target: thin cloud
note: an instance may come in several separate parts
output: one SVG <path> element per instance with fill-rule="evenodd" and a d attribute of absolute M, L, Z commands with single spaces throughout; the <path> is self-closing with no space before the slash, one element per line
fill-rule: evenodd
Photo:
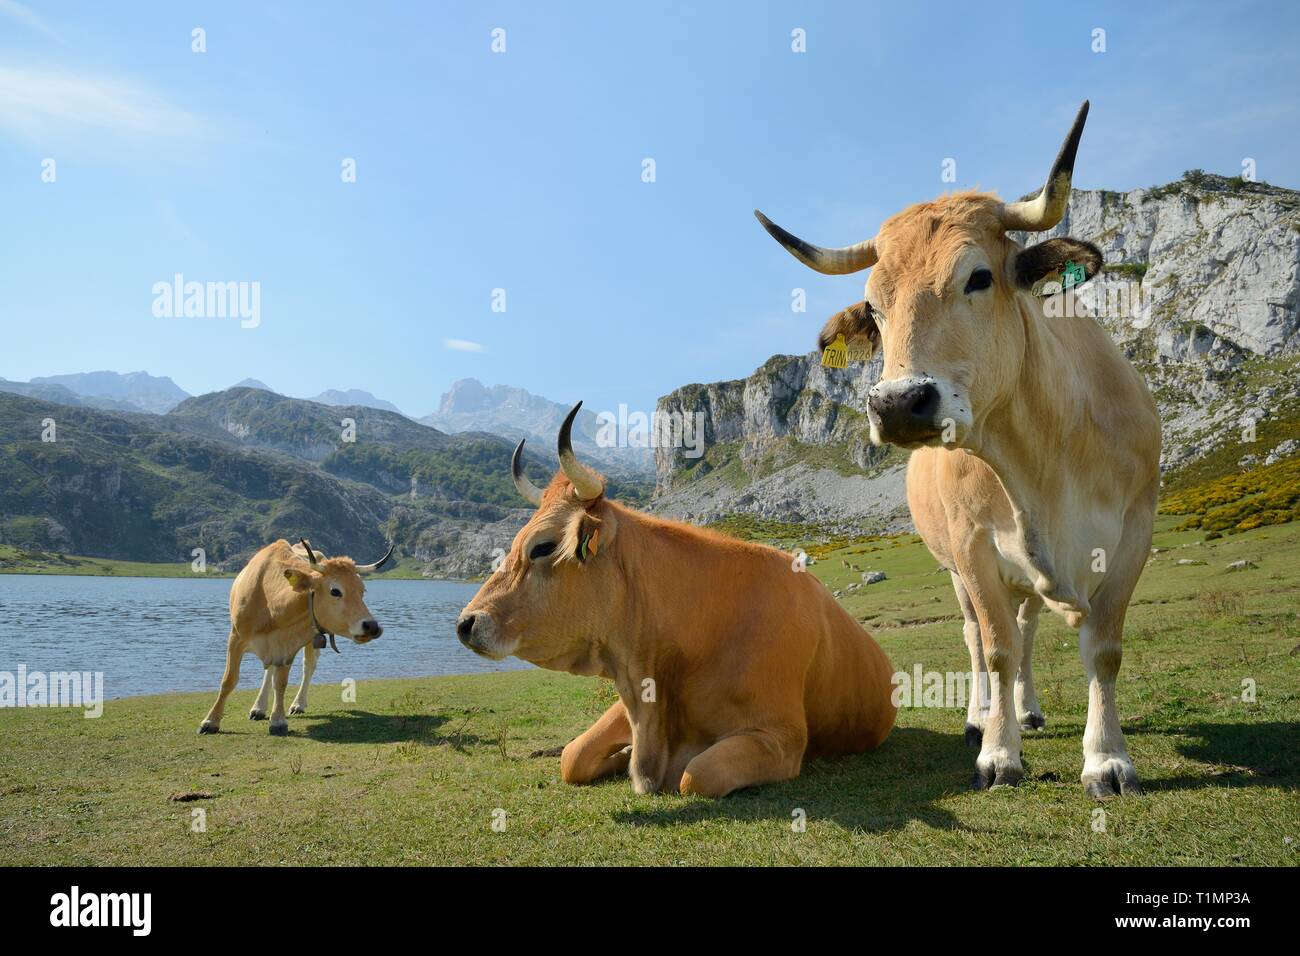
<path fill-rule="evenodd" d="M 42 18 L 23 4 L 13 0 L 0 0 L 0 13 L 19 23 L 52 39 L 61 40 L 60 35 Z"/>
<path fill-rule="evenodd" d="M 69 70 L 35 67 L 0 67 L 0 125 L 28 138 L 38 138 L 60 132 L 92 130 L 149 137 L 192 135 L 198 131 L 199 121 L 195 116 L 166 102 L 162 97 L 121 78 L 78 73 Z"/>
<path fill-rule="evenodd" d="M 467 340 L 447 338 L 443 340 L 443 346 L 451 350 L 469 352 L 480 352 L 485 351 L 485 346 L 479 343 Z"/>

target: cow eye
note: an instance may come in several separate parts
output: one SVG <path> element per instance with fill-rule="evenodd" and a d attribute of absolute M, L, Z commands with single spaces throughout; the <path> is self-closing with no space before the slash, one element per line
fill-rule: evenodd
<path fill-rule="evenodd" d="M 343 592 L 337 587 L 331 587 L 330 591 L 330 595 L 335 598 L 340 598 L 343 596 Z"/>
<path fill-rule="evenodd" d="M 991 271 L 986 268 L 981 268 L 976 270 L 971 274 L 965 287 L 964 292 L 968 294 L 974 291 L 985 290 L 992 286 L 993 277 Z"/>
<path fill-rule="evenodd" d="M 529 559 L 534 561 L 551 555 L 555 550 L 557 546 L 555 542 L 544 542 L 536 545 L 532 548 L 529 554 Z"/>

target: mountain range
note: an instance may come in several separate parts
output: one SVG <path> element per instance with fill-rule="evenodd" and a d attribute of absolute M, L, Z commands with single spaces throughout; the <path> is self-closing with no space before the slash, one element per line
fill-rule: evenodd
<path fill-rule="evenodd" d="M 0 392 L 0 541 L 29 549 L 140 561 L 188 561 L 197 547 L 216 568 L 237 568 L 266 541 L 305 535 L 329 553 L 379 554 L 388 538 L 432 574 L 461 576 L 487 569 L 497 548 L 505 549 L 532 510 L 519 499 L 509 475 L 512 441 L 483 433 L 446 434 L 389 411 L 356 406 L 333 407 L 250 388 L 235 388 L 185 400 L 164 415 L 104 410 Z M 558 465 L 553 458 L 529 452 L 525 464 L 533 480 L 543 485 Z M 622 495 L 636 499 L 638 488 L 611 483 Z"/>
<path fill-rule="evenodd" d="M 533 394 L 523 389 L 502 385 L 488 387 L 472 377 L 456 381 L 442 396 L 438 410 L 420 419 L 424 423 L 448 432 L 484 431 L 514 439 L 527 439 L 530 447 L 553 448 L 560 425 L 570 410 L 569 406 Z M 607 447 L 598 440 L 600 431 L 597 413 L 584 407 L 578 414 L 572 431 L 575 451 L 586 460 L 612 475 L 648 477 L 654 466 L 653 452 L 650 448 Z"/>
<path fill-rule="evenodd" d="M 486 387 L 474 379 L 461 379 L 442 395 L 438 411 L 416 420 L 446 432 L 487 432 L 513 439 L 527 438 L 534 444 L 550 448 L 569 407 L 518 388 L 501 385 Z M 144 372 L 121 373 L 102 371 L 32 378 L 29 382 L 15 382 L 0 378 L 0 391 L 81 407 L 166 414 L 191 396 L 167 376 L 154 376 Z M 597 421 L 595 413 L 583 411 L 574 429 L 575 446 L 598 465 L 617 475 L 647 477 L 653 469 L 653 455 L 649 449 L 603 448 L 596 443 Z M 336 407 L 363 407 L 404 414 L 397 406 L 362 389 L 329 389 L 305 400 Z M 279 394 L 261 380 L 245 378 L 231 388 L 249 388 Z"/>
<path fill-rule="evenodd" d="M 509 475 L 509 455 L 518 438 L 528 438 L 527 468 L 539 485 L 555 470 L 554 435 L 569 407 L 520 389 L 463 378 L 442 395 L 438 410 L 418 422 L 367 392 L 330 390 L 311 400 L 288 398 L 251 379 L 220 392 L 190 398 L 167 377 L 100 372 L 0 383 L 0 543 L 109 558 L 182 562 L 198 546 L 220 567 L 235 567 L 265 541 L 304 534 L 330 552 L 377 553 L 389 537 L 432 575 L 482 574 L 531 513 L 516 496 Z M 1123 193 L 1075 189 L 1061 225 L 1023 243 L 1066 234 L 1093 242 L 1104 252 L 1104 272 L 1081 288 L 1080 294 L 1120 303 L 1098 319 L 1146 378 L 1163 416 L 1162 477 L 1167 492 L 1300 454 L 1300 192 L 1192 171 L 1173 184 Z M 659 399 L 661 415 L 704 416 L 704 454 L 693 458 L 683 449 L 659 448 L 653 458 L 653 497 L 646 479 L 650 451 L 600 447 L 597 414 L 584 408 L 575 425 L 575 448 L 610 476 L 610 494 L 659 513 L 704 522 L 739 514 L 857 533 L 907 528 L 903 453 L 868 443 L 865 416 L 867 392 L 880 375 L 879 360 L 831 370 L 812 354 L 774 356 L 744 379 L 682 386 Z M 54 420 L 57 438 L 43 441 L 48 418 Z M 809 320 L 810 343 L 822 323 Z"/>

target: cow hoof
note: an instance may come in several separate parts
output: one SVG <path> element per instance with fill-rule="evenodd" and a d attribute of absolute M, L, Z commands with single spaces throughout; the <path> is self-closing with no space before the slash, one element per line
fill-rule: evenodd
<path fill-rule="evenodd" d="M 251 721 L 259 721 L 267 719 L 267 715 L 265 711 L 256 709 L 251 709 L 247 718 Z"/>
<path fill-rule="evenodd" d="M 219 733 L 219 724 L 208 721 L 205 720 L 200 726 L 197 732 L 199 735 L 214 734 Z"/>
<path fill-rule="evenodd" d="M 1140 795 L 1141 790 L 1135 770 L 1130 762 L 1119 758 L 1112 758 L 1104 762 L 1095 772 L 1085 772 L 1083 782 L 1086 794 L 1093 799 L 1099 801 L 1106 801 L 1118 796 L 1131 796 Z"/>
<path fill-rule="evenodd" d="M 1020 764 L 1005 757 L 986 757 L 982 755 L 977 761 L 976 771 L 971 784 L 972 790 L 984 790 L 1000 786 L 1017 786 L 1023 777 L 1024 771 Z"/>
<path fill-rule="evenodd" d="M 1045 728 L 1045 719 L 1042 714 L 1034 712 L 1028 712 L 1020 721 L 1020 726 L 1022 730 L 1039 730 Z"/>
<path fill-rule="evenodd" d="M 295 703 L 289 708 L 288 714 L 293 715 L 297 715 L 304 714 L 306 711 L 305 706 Z"/>
<path fill-rule="evenodd" d="M 965 725 L 965 743 L 969 746 L 977 748 L 982 747 L 982 730 L 977 726 L 969 723 Z"/>
<path fill-rule="evenodd" d="M 288 724 L 287 723 L 271 723 L 269 727 L 269 734 L 275 736 L 287 736 L 289 732 Z"/>

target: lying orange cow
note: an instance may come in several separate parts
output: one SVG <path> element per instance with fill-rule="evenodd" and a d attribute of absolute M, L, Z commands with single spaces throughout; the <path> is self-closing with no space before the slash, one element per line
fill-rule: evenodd
<path fill-rule="evenodd" d="M 509 556 L 460 615 L 456 634 L 475 653 L 495 659 L 513 655 L 545 668 L 612 679 L 620 698 L 594 725 L 563 749 L 562 779 L 577 785 L 627 771 L 637 793 L 673 790 L 719 797 L 736 789 L 799 776 L 804 756 L 858 753 L 877 747 L 895 723 L 890 664 L 881 648 L 835 600 L 820 581 L 775 549 L 639 513 L 604 498 L 604 479 L 576 459 L 569 436 L 580 402 L 563 423 L 558 444 L 561 470 L 543 492 L 521 472 L 522 440 L 511 463 L 516 488 L 539 510 L 515 538 Z"/>

